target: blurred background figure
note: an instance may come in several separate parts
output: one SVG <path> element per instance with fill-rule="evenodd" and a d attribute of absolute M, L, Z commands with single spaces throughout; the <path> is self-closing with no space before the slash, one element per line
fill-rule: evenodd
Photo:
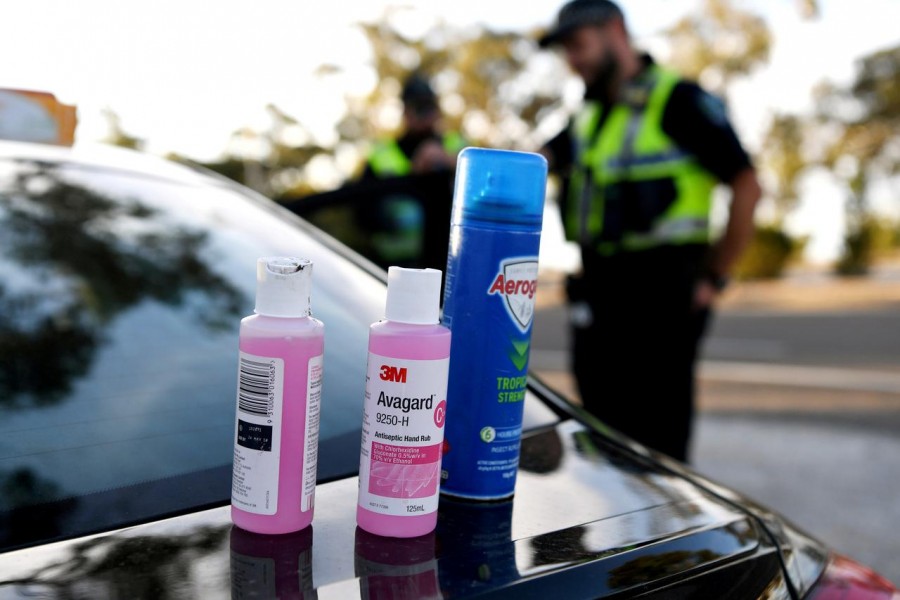
<path fill-rule="evenodd" d="M 699 346 L 716 296 L 725 287 L 734 265 L 754 234 L 754 210 L 762 192 L 752 162 L 731 125 L 723 101 L 673 71 L 656 64 L 651 56 L 634 48 L 621 8 L 609 0 L 572 0 L 560 8 L 555 24 L 540 38 L 540 46 L 560 48 L 568 65 L 585 84 L 584 104 L 565 129 L 542 148 L 552 170 L 562 175 L 566 183 L 559 203 L 567 237 L 581 248 L 581 271 L 568 279 L 567 292 L 571 310 L 572 367 L 584 407 L 601 420 L 647 445 L 680 460 L 687 461 L 694 410 L 694 374 Z M 730 212 L 724 234 L 711 242 L 710 222 L 714 188 L 721 181 L 731 192 Z"/>
<path fill-rule="evenodd" d="M 442 130 L 442 117 L 438 97 L 427 78 L 419 73 L 412 73 L 404 83 L 401 97 L 403 104 L 403 128 L 399 136 L 393 139 L 383 139 L 376 142 L 369 156 L 363 177 L 379 177 L 402 176 L 455 168 L 457 154 L 464 146 L 464 140 L 458 132 Z"/>
<path fill-rule="evenodd" d="M 412 73 L 404 83 L 401 96 L 403 104 L 403 127 L 397 137 L 381 139 L 374 143 L 361 178 L 362 183 L 389 178 L 424 176 L 435 174 L 439 177 L 452 178 L 458 152 L 465 146 L 462 136 L 453 131 L 443 131 L 442 118 L 438 97 L 427 78 L 419 73 Z M 364 225 L 370 232 L 370 240 L 377 262 L 386 265 L 420 267 L 424 254 L 426 213 L 430 208 L 422 203 L 427 201 L 421 194 L 393 193 L 378 195 L 359 209 L 358 214 Z"/>

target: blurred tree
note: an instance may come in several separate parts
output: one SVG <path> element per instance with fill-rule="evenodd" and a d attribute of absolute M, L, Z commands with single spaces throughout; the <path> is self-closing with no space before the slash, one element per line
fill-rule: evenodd
<path fill-rule="evenodd" d="M 803 18 L 808 19 L 818 18 L 819 14 L 819 4 L 817 0 L 795 0 L 799 12 Z"/>
<path fill-rule="evenodd" d="M 537 49 L 535 32 L 503 32 L 480 26 L 456 27 L 439 20 L 419 25 L 413 34 L 403 19 L 414 7 L 390 7 L 375 21 L 358 24 L 369 44 L 375 84 L 366 94 L 345 97 L 347 112 L 337 125 L 336 141 L 316 142 L 300 120 L 270 105 L 271 126 L 265 132 L 246 129 L 235 132 L 224 161 L 206 165 L 275 198 L 290 201 L 335 187 L 356 177 L 363 167 L 368 143 L 378 137 L 395 135 L 401 125 L 402 104 L 399 98 L 403 80 L 414 70 L 429 74 L 440 97 L 446 127 L 460 131 L 472 144 L 511 149 L 533 149 L 562 126 L 576 103 L 565 95 L 575 80 L 558 56 Z M 726 98 L 729 84 L 763 66 L 769 59 L 771 36 L 765 20 L 737 0 L 704 0 L 699 10 L 679 21 L 666 32 L 672 50 L 670 63 L 690 77 L 700 80 L 706 87 Z M 803 158 L 791 151 L 802 132 L 801 122 L 790 115 L 780 115 L 773 123 L 770 133 L 773 144 L 772 155 L 764 158 L 774 173 L 781 222 L 797 202 L 796 182 Z M 817 0 L 794 0 L 805 19 L 817 16 Z M 323 64 L 316 73 L 322 79 L 345 75 L 340 65 Z M 341 222 L 347 217 L 339 214 L 329 216 Z"/>
<path fill-rule="evenodd" d="M 498 32 L 481 26 L 455 27 L 440 21 L 433 23 L 420 37 L 408 37 L 397 26 L 394 19 L 407 9 L 395 8 L 388 10 L 378 22 L 359 24 L 370 44 L 377 83 L 369 95 L 352 104 L 341 132 L 364 140 L 397 133 L 402 107 L 398 96 L 403 82 L 413 71 L 423 72 L 431 78 L 440 97 L 446 127 L 460 132 L 472 143 L 500 148 L 533 149 L 540 144 L 538 126 L 549 114 L 562 109 L 561 92 L 569 75 L 556 58 L 540 51 L 529 34 L 518 32 Z"/>
<path fill-rule="evenodd" d="M 772 39 L 768 25 L 763 17 L 743 8 L 736 0 L 704 0 L 698 10 L 685 16 L 664 32 L 670 47 L 669 63 L 686 77 L 695 80 L 728 103 L 728 88 L 735 80 L 746 76 L 765 65 L 769 61 Z M 765 181 L 771 181 L 766 193 L 775 206 L 775 214 L 771 222 L 761 223 L 736 268 L 736 277 L 743 279 L 774 278 L 779 276 L 802 247 L 802 243 L 792 238 L 784 229 L 785 219 L 798 202 L 797 180 L 806 163 L 800 152 L 804 125 L 794 115 L 775 115 L 765 136 L 757 161 Z M 801 12 L 809 9 L 800 6 Z"/>
<path fill-rule="evenodd" d="M 768 62 L 772 42 L 770 31 L 764 19 L 755 13 L 740 8 L 734 0 L 704 0 L 701 9 L 680 19 L 676 24 L 665 32 L 671 46 L 670 63 L 687 77 L 700 81 L 709 90 L 725 97 L 730 83 L 736 78 L 747 75 Z"/>
<path fill-rule="evenodd" d="M 900 173 L 900 85 L 900 45 L 867 55 L 858 64 L 854 80 L 846 87 L 824 83 L 817 92 L 817 124 L 830 135 L 831 143 L 825 145 L 819 161 L 843 183 L 847 194 L 846 209 L 847 222 L 842 255 L 836 267 L 838 273 L 849 275 L 865 274 L 876 257 L 879 221 L 872 213 L 869 196 L 872 181 L 897 177 Z"/>
<path fill-rule="evenodd" d="M 778 228 L 782 228 L 787 217 L 796 207 L 800 198 L 798 187 L 800 178 L 810 164 L 810 158 L 803 152 L 805 130 L 808 126 L 806 120 L 797 115 L 781 113 L 774 115 L 764 136 L 761 166 L 771 179 L 769 190 L 774 206 L 773 224 Z"/>
<path fill-rule="evenodd" d="M 144 140 L 130 135 L 123 129 L 120 116 L 116 112 L 109 108 L 104 108 L 102 114 L 107 122 L 107 135 L 101 140 L 105 143 L 135 150 L 142 150 L 144 145 Z"/>
<path fill-rule="evenodd" d="M 807 240 L 803 238 L 796 238 L 788 234 L 783 226 L 770 223 L 761 223 L 757 228 L 748 248 L 741 258 L 736 266 L 735 275 L 739 280 L 772 279 L 780 277 L 788 266 L 800 256 L 805 247 Z"/>
<path fill-rule="evenodd" d="M 500 32 L 481 26 L 455 27 L 439 19 L 419 24 L 414 33 L 404 26 L 410 7 L 390 7 L 376 21 L 357 24 L 369 45 L 374 85 L 367 93 L 347 98 L 348 111 L 338 125 L 339 143 L 350 148 L 355 159 L 346 175 L 346 182 L 363 186 L 352 205 L 328 205 L 307 218 L 376 262 L 392 264 L 395 259 L 381 256 L 372 240 L 399 240 L 392 221 L 373 207 L 390 206 L 400 198 L 416 207 L 405 214 L 421 214 L 421 249 L 411 261 L 418 266 L 442 267 L 446 262 L 446 228 L 452 196 L 452 179 L 435 174 L 440 179 L 414 177 L 408 194 L 391 192 L 359 179 L 374 141 L 402 136 L 403 118 L 402 87 L 413 72 L 426 76 L 437 94 L 442 115 L 439 127 L 461 134 L 467 145 L 534 151 L 553 131 L 541 131 L 543 121 L 557 113 L 557 128 L 565 125 L 561 94 L 572 75 L 564 68 L 559 56 L 539 50 L 535 36 L 520 32 Z M 293 202 L 298 197 L 281 197 L 306 215 L 306 209 Z M 341 71 L 331 67 L 326 75 L 339 75 Z M 384 223 L 389 223 L 387 232 L 376 231 Z M 361 188 L 351 184 L 344 190 Z"/>
<path fill-rule="evenodd" d="M 501 148 L 534 149 L 542 139 L 539 124 L 555 111 L 562 113 L 561 91 L 569 75 L 557 58 L 539 51 L 531 34 L 518 32 L 497 32 L 481 26 L 459 27 L 437 20 L 416 36 L 406 35 L 397 21 L 409 7 L 390 7 L 376 21 L 357 24 L 371 46 L 370 64 L 377 82 L 367 94 L 346 97 L 347 113 L 338 123 L 336 140 L 325 143 L 316 141 L 302 121 L 271 104 L 267 108 L 272 124 L 264 131 L 244 128 L 233 133 L 223 159 L 202 165 L 277 199 L 289 200 L 330 189 L 355 178 L 362 168 L 368 143 L 380 136 L 394 135 L 401 124 L 401 84 L 412 71 L 422 71 L 432 79 L 441 101 L 447 127 L 461 132 L 472 143 Z M 326 63 L 315 71 L 319 78 L 342 75 L 342 67 Z M 187 157 L 170 156 L 178 161 L 191 162 Z"/>
<path fill-rule="evenodd" d="M 331 156 L 334 150 L 316 143 L 306 127 L 302 123 L 273 104 L 265 107 L 271 122 L 267 129 L 260 131 L 245 127 L 233 132 L 223 160 L 201 163 L 203 166 L 241 183 L 269 197 L 276 198 L 287 196 L 304 195 L 316 190 L 310 183 L 309 171 L 316 158 Z M 173 159 L 190 162 L 187 158 L 174 156 Z"/>
<path fill-rule="evenodd" d="M 769 279 L 781 276 L 790 263 L 800 257 L 807 241 L 790 235 L 785 228 L 787 218 L 800 202 L 799 182 L 801 178 L 812 163 L 805 148 L 810 126 L 809 120 L 795 114 L 779 113 L 774 115 L 764 136 L 758 165 L 768 183 L 765 187 L 773 208 L 771 217 L 765 222 L 759 223 L 753 239 L 747 250 L 739 261 L 736 270 L 738 277 L 744 279 Z"/>
<path fill-rule="evenodd" d="M 729 86 L 737 79 L 748 75 L 768 63 L 773 38 L 764 18 L 747 9 L 738 0 L 704 0 L 699 10 L 684 17 L 666 32 L 671 49 L 670 62 L 688 77 L 698 80 L 708 89 L 727 100 Z M 774 207 L 772 219 L 760 225 L 754 239 L 737 268 L 738 276 L 745 278 L 771 278 L 780 276 L 785 268 L 804 248 L 806 240 L 793 237 L 785 229 L 786 219 L 799 203 L 800 197 L 798 186 L 802 175 L 818 161 L 808 150 L 810 137 L 818 133 L 810 119 L 794 114 L 778 113 L 773 115 L 763 139 L 757 160 L 767 184 L 767 194 Z M 803 19 L 815 19 L 819 14 L 818 0 L 795 0 L 797 10 Z"/>

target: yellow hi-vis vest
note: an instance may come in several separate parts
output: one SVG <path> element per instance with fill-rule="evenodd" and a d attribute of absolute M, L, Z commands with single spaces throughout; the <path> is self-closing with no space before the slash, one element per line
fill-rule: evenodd
<path fill-rule="evenodd" d="M 645 249 L 667 244 L 703 243 L 709 241 L 709 221 L 713 194 L 717 181 L 693 156 L 682 149 L 663 131 L 662 123 L 664 111 L 673 90 L 680 79 L 677 74 L 653 65 L 625 89 L 623 100 L 613 105 L 600 131 L 596 130 L 603 108 L 598 102 L 587 102 L 572 123 L 576 161 L 570 180 L 567 208 L 564 215 L 566 237 L 596 251 L 602 255 Z M 612 191 L 628 189 L 614 202 Z M 612 223 L 617 223 L 618 232 L 610 232 Z M 636 226 L 635 219 L 626 215 L 639 215 Z"/>
<path fill-rule="evenodd" d="M 412 168 L 412 164 L 410 160 L 404 153 L 396 141 L 392 139 L 377 141 L 369 157 L 369 163 L 375 175 L 379 177 L 401 176 L 410 175 Z M 465 147 L 465 143 L 461 135 L 455 132 L 448 132 L 442 136 L 442 144 L 445 151 L 452 156 L 458 153 Z"/>

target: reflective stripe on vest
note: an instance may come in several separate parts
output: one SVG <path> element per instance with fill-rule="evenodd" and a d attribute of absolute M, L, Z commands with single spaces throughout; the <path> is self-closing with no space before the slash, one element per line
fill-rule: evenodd
<path fill-rule="evenodd" d="M 395 140 L 384 140 L 376 143 L 374 148 L 369 157 L 369 163 L 374 173 L 379 177 L 396 176 L 404 176 L 410 174 L 412 170 L 412 163 Z M 456 154 L 464 148 L 465 142 L 462 136 L 455 132 L 449 132 L 442 137 L 442 145 L 445 151 L 451 156 Z"/>
<path fill-rule="evenodd" d="M 593 144 L 591 142 L 602 108 L 597 102 L 587 102 L 573 122 L 572 131 L 579 168 L 574 169 L 570 182 L 570 193 L 565 225 L 567 238 L 595 248 L 604 255 L 621 250 L 638 250 L 669 243 L 707 242 L 709 238 L 709 216 L 716 179 L 698 163 L 695 157 L 678 147 L 662 129 L 662 118 L 672 92 L 679 80 L 678 75 L 653 65 L 644 75 L 626 89 L 623 100 L 613 106 Z M 652 221 L 646 230 L 637 231 L 626 229 L 618 239 L 605 239 L 604 222 L 605 192 L 624 181 L 638 186 L 655 182 L 667 182 L 675 197 Z M 585 173 L 591 174 L 586 182 Z"/>

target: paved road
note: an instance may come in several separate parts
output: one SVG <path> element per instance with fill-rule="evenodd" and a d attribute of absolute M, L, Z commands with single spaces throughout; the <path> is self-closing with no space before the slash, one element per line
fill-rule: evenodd
<path fill-rule="evenodd" d="M 834 548 L 873 567 L 900 585 L 900 466 L 900 312 L 887 306 L 869 310 L 837 310 L 806 313 L 791 311 L 723 311 L 714 318 L 702 354 L 699 412 L 693 446 L 694 467 L 703 473 L 771 507 Z M 534 327 L 531 367 L 574 396 L 567 372 L 567 342 L 564 307 L 551 302 L 539 308 Z"/>
<path fill-rule="evenodd" d="M 698 471 L 751 497 L 775 510 L 835 549 L 878 570 L 900 586 L 900 537 L 896 534 L 900 520 L 900 410 L 892 413 L 849 414 L 827 413 L 823 414 L 733 413 L 705 412 L 698 418 L 694 444 L 695 466 Z"/>
<path fill-rule="evenodd" d="M 715 361 L 733 361 L 857 368 L 892 371 L 900 375 L 900 311 L 888 310 L 845 311 L 810 314 L 791 312 L 727 312 L 714 315 L 704 344 L 703 359 Z M 556 303 L 539 309 L 534 324 L 533 336 L 536 350 L 546 354 L 540 360 L 549 367 L 564 366 L 568 343 L 564 308 Z"/>
<path fill-rule="evenodd" d="M 704 355 L 706 359 L 750 361 L 892 370 L 900 374 L 900 312 L 893 310 L 874 310 L 870 311 L 842 311 L 812 314 L 788 312 L 770 313 L 728 312 L 714 317 L 709 337 L 706 341 Z"/>

